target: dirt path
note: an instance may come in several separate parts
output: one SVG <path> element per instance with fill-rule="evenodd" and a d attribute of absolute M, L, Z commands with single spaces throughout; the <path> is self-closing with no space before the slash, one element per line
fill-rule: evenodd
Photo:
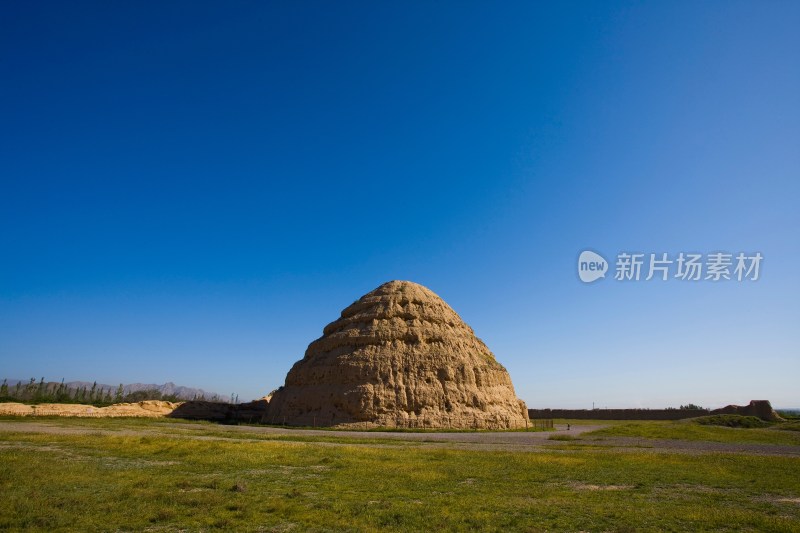
<path fill-rule="evenodd" d="M 288 428 L 257 426 L 222 426 L 226 431 L 273 435 L 292 435 L 321 436 L 366 439 L 393 439 L 405 441 L 425 441 L 502 444 L 539 444 L 555 434 L 567 434 L 575 437 L 583 433 L 607 427 L 602 424 L 588 424 L 579 426 L 572 425 L 570 430 L 566 431 L 566 425 L 556 425 L 556 431 L 522 432 L 493 432 L 489 431 L 471 432 L 428 432 L 372 431 L 295 429 Z M 208 427 L 189 424 L 174 423 L 169 426 L 189 430 L 194 429 L 202 431 L 201 427 Z"/>
<path fill-rule="evenodd" d="M 605 427 L 603 423 L 591 424 L 573 424 L 568 432 L 565 426 L 557 425 L 555 432 L 390 432 L 294 429 L 258 426 L 211 426 L 177 422 L 146 427 L 122 427 L 115 429 L 65 425 L 62 421 L 54 422 L 41 421 L 29 422 L 0 420 L 0 433 L 16 432 L 64 435 L 95 434 L 123 436 L 144 436 L 157 435 L 178 438 L 191 438 L 209 440 L 239 440 L 248 436 L 302 437 L 338 438 L 381 441 L 373 446 L 386 446 L 386 440 L 396 440 L 399 445 L 410 442 L 424 446 L 439 447 L 443 446 L 476 451 L 521 451 L 525 452 L 591 449 L 613 449 L 619 451 L 649 451 L 667 453 L 738 453 L 800 457 L 800 446 L 761 444 L 718 443 L 714 442 L 616 437 L 584 439 L 578 436 Z M 315 442 L 315 444 L 350 445 L 342 442 Z M 576 440 L 556 440 L 559 436 L 572 437 Z M 231 436 L 219 436 L 220 431 Z M 217 435 L 208 435 L 211 431 Z"/>
<path fill-rule="evenodd" d="M 142 428 L 123 427 L 119 429 L 98 428 L 78 425 L 65 425 L 62 421 L 54 422 L 43 421 L 29 422 L 6 421 L 0 421 L 0 432 L 13 432 L 59 434 L 77 434 L 100 433 L 112 435 L 129 436 L 157 434 L 170 435 L 169 429 L 183 430 L 191 436 L 191 432 L 196 432 L 198 437 L 209 431 L 248 434 L 277 436 L 330 437 L 366 440 L 370 439 L 421 442 L 433 442 L 475 444 L 540 445 L 556 434 L 566 434 L 575 437 L 583 433 L 606 427 L 601 425 L 572 426 L 569 431 L 557 424 L 555 432 L 398 432 L 299 429 L 261 426 L 211 426 L 177 422 Z"/>

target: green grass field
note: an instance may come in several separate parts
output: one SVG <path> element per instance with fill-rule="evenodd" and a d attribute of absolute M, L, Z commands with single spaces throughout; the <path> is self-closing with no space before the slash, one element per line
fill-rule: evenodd
<path fill-rule="evenodd" d="M 700 421 L 690 420 L 676 421 L 649 421 L 617 423 L 605 428 L 589 433 L 585 437 L 628 437 L 733 443 L 792 445 L 800 446 L 800 432 L 796 430 L 797 426 L 793 421 L 764 428 L 741 428 L 711 425 L 705 425 Z"/>
<path fill-rule="evenodd" d="M 393 530 L 532 531 L 800 531 L 800 460 L 796 457 L 766 456 L 738 453 L 661 453 L 646 449 L 573 446 L 573 442 L 540 447 L 530 452 L 460 449 L 450 444 L 325 436 L 283 435 L 280 439 L 241 432 L 234 428 L 205 423 L 174 426 L 159 420 L 36 420 L 57 430 L 85 429 L 85 434 L 40 434 L 6 430 L 0 434 L 0 529 L 54 531 L 191 531 L 208 530 L 269 531 Z M 591 444 L 593 436 L 604 432 L 633 433 L 633 425 L 662 439 L 678 424 L 618 424 L 576 441 Z M 793 437 L 797 432 L 697 426 L 720 435 L 727 431 L 772 432 Z M 709 435 L 693 431 L 688 438 L 701 439 Z"/>

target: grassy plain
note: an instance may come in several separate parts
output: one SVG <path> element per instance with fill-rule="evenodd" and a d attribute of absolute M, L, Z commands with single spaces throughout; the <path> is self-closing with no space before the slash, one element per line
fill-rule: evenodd
<path fill-rule="evenodd" d="M 665 453 L 647 449 L 588 446 L 539 446 L 527 451 L 461 449 L 451 443 L 305 434 L 271 435 L 244 433 L 236 428 L 204 423 L 174 425 L 160 420 L 88 419 L 35 420 L 54 429 L 48 434 L 24 432 L 29 420 L 8 424 L 0 436 L 0 529 L 54 531 L 188 531 L 213 530 L 268 531 L 394 530 L 531 531 L 800 531 L 800 459 L 796 456 L 766 456 L 743 453 Z M 599 431 L 634 432 L 630 425 L 640 425 L 638 432 L 665 438 L 673 424 L 618 424 Z M 725 431 L 769 431 L 792 437 L 798 434 L 765 429 L 706 428 L 717 438 Z M 692 431 L 689 438 L 702 439 L 710 435 Z"/>
<path fill-rule="evenodd" d="M 629 437 L 731 443 L 739 443 L 793 445 L 800 446 L 800 431 L 797 431 L 797 424 L 790 422 L 763 428 L 739 428 L 714 425 L 707 425 L 691 419 L 676 421 L 641 421 L 618 423 L 584 435 L 588 437 Z"/>

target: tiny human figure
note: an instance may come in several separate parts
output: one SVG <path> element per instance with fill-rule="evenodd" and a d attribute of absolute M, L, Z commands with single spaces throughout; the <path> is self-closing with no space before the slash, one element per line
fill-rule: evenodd
<path fill-rule="evenodd" d="M 568 422 L 567 426 L 567 430 L 569 431 L 571 426 L 570 425 Z"/>

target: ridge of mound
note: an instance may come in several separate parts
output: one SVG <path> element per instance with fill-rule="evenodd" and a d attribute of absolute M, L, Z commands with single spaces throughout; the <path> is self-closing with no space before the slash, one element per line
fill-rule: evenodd
<path fill-rule="evenodd" d="M 729 405 L 725 407 L 711 411 L 710 415 L 723 414 L 727 414 L 747 416 L 753 416 L 766 421 L 783 421 L 784 419 L 773 409 L 769 400 L 751 400 L 747 406 Z"/>

